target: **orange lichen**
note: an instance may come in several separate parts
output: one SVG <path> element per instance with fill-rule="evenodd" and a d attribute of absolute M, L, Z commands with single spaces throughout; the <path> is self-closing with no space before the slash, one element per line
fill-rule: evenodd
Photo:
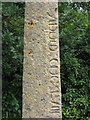
<path fill-rule="evenodd" d="M 32 20 L 31 22 L 27 22 L 27 25 L 29 29 L 33 28 L 34 26 L 34 22 Z"/>
<path fill-rule="evenodd" d="M 31 56 L 32 55 L 32 51 L 30 50 L 28 50 L 28 56 Z"/>

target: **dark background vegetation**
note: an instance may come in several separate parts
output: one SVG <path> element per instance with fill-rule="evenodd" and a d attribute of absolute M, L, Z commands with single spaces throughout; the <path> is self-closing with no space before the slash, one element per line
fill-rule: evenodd
<path fill-rule="evenodd" d="M 89 39 L 90 35 L 89 18 L 90 18 L 89 13 L 89 7 L 90 9 L 89 3 L 59 3 L 59 32 L 60 48 L 61 72 L 62 94 L 62 108 L 63 120 L 68 120 L 66 119 L 75 120 L 85 120 L 90 118 L 90 96 L 89 89 L 90 85 L 89 78 L 90 78 L 89 73 L 90 72 L 89 68 L 90 62 L 89 63 L 90 54 L 90 50 Z M 23 60 L 24 28 L 24 20 L 25 4 L 23 3 L 3 3 L 2 9 L 3 20 L 2 24 L 3 28 L 3 40 L 2 38 L 3 46 L 3 63 L 2 67 L 3 73 L 2 72 L 3 78 L 3 117 L 5 118 L 7 113 L 9 117 L 21 117 L 22 111 L 21 113 L 22 105 L 22 87 L 23 65 Z"/>
<path fill-rule="evenodd" d="M 23 56 L 24 32 L 24 14 L 25 4 L 23 3 L 3 3 L 2 8 L 2 18 L 3 20 L 2 25 L 3 31 L 2 29 L 3 35 L 2 44 L 3 48 L 2 57 L 2 67 L 3 87 L 3 117 L 7 116 L 5 115 L 8 114 L 9 114 L 9 117 L 21 117 L 22 99 L 22 84 L 23 66 Z M 8 113 L 6 113 L 7 111 Z"/>

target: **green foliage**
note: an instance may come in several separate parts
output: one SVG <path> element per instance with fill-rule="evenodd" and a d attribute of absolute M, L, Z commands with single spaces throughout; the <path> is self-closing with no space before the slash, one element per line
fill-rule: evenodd
<path fill-rule="evenodd" d="M 60 41 L 61 65 L 61 72 L 62 90 L 62 105 L 63 119 L 67 119 L 69 118 L 77 120 L 79 118 L 83 119 L 87 119 L 87 117 L 90 117 L 90 109 L 89 104 L 90 100 L 89 89 L 90 85 L 89 80 L 89 62 L 90 54 L 89 43 L 88 34 L 89 36 L 88 25 L 88 3 L 59 3 L 59 21 Z"/>
<path fill-rule="evenodd" d="M 90 52 L 89 38 L 90 36 L 90 29 L 89 27 L 90 23 L 88 22 L 90 17 L 88 13 L 90 8 L 88 3 L 59 3 L 59 24 L 60 38 L 61 68 L 62 93 L 62 107 L 63 119 L 66 120 L 68 119 L 73 120 L 80 120 L 78 119 L 84 120 L 88 119 L 89 116 L 90 118 L 90 109 L 89 105 L 90 101 L 89 89 L 90 85 L 89 78 L 89 72 L 90 72 L 89 68 L 90 62 L 89 64 Z M 5 117 L 7 112 L 9 113 L 9 117 L 21 117 L 22 101 L 22 83 L 23 61 L 23 48 L 24 26 L 24 7 L 25 9 L 24 3 L 3 3 L 3 34 L 3 67 L 3 117 Z"/>
<path fill-rule="evenodd" d="M 2 25 L 3 31 L 3 39 L 2 41 L 3 49 L 2 53 L 3 57 L 2 61 L 3 63 L 2 67 L 3 73 L 2 72 L 3 82 L 3 117 L 5 117 L 7 112 L 9 113 L 9 117 L 21 117 L 22 99 L 22 83 L 23 59 L 23 50 L 24 26 L 24 3 L 3 3 L 2 9 L 3 8 L 2 12 L 3 18 L 2 16 L 3 21 Z"/>

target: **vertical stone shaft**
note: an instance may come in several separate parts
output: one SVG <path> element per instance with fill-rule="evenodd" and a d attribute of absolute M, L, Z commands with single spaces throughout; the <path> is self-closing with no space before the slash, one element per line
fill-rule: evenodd
<path fill-rule="evenodd" d="M 23 118 L 61 118 L 61 93 L 60 74 L 60 69 L 59 50 L 59 44 L 58 25 L 58 3 L 56 2 L 40 2 L 42 3 L 27 2 L 26 5 L 25 14 L 25 18 L 24 47 L 24 54 L 23 73 Z"/>

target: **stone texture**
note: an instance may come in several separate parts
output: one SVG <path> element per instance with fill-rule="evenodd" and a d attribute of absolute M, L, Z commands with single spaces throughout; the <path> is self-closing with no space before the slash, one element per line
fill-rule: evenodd
<path fill-rule="evenodd" d="M 61 92 L 60 73 L 59 47 L 58 22 L 58 3 L 52 2 L 44 2 L 40 3 L 28 2 L 26 4 L 25 17 L 24 46 L 24 54 L 23 73 L 23 109 L 22 114 L 23 118 L 61 118 Z"/>

